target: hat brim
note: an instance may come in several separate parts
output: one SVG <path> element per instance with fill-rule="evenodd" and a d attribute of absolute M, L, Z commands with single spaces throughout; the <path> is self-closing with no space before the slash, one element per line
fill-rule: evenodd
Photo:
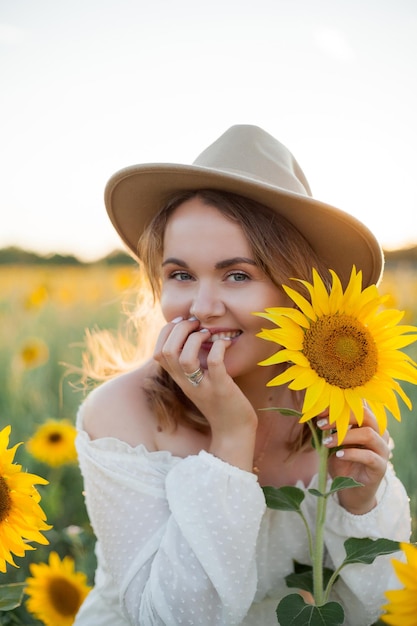
<path fill-rule="evenodd" d="M 344 285 L 348 282 L 353 265 L 363 273 L 363 286 L 379 282 L 382 273 L 384 260 L 381 248 L 371 231 L 357 219 L 341 210 L 306 196 L 280 188 L 237 172 L 222 172 L 205 167 L 194 165 L 160 164 L 132 165 L 115 173 L 108 182 L 105 191 L 105 203 L 111 222 L 133 256 L 138 259 L 137 247 L 140 236 L 154 216 L 171 196 L 177 192 L 189 190 L 210 189 L 235 193 L 262 203 L 284 217 L 297 228 L 328 267 L 336 272 Z"/>

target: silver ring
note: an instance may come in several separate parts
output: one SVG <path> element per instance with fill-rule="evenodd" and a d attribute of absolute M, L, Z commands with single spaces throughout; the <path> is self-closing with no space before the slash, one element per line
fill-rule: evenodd
<path fill-rule="evenodd" d="M 194 386 L 198 386 L 201 382 L 204 376 L 204 373 L 200 366 L 198 369 L 194 371 L 194 372 L 190 374 L 184 373 L 186 377 L 191 383 Z"/>

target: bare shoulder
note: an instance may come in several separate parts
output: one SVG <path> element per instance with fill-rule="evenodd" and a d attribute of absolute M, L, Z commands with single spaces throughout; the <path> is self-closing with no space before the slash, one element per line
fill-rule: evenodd
<path fill-rule="evenodd" d="M 125 441 L 133 446 L 144 444 L 150 451 L 155 449 L 155 437 L 157 426 L 157 420 L 149 408 L 144 390 L 145 381 L 152 375 L 155 365 L 151 360 L 139 368 L 106 382 L 90 393 L 83 407 L 83 427 L 92 439 L 107 437 L 112 437 Z"/>

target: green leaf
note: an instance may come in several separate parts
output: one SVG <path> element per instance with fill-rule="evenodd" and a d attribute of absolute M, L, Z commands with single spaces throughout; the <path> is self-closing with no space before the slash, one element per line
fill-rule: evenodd
<path fill-rule="evenodd" d="M 298 588 L 309 592 L 313 594 L 313 569 L 311 565 L 307 565 L 294 562 L 294 572 L 286 576 L 285 579 L 286 583 L 289 588 Z M 323 581 L 324 587 L 326 587 L 330 579 L 334 572 L 335 571 L 324 567 L 323 570 Z"/>
<path fill-rule="evenodd" d="M 318 490 L 314 488 L 311 488 L 307 490 L 309 493 L 317 497 L 326 497 L 327 494 L 325 493 L 323 493 Z"/>
<path fill-rule="evenodd" d="M 330 602 L 318 607 L 313 605 L 307 604 L 299 594 L 290 594 L 282 599 L 277 608 L 276 612 L 279 623 L 285 626 L 339 626 L 343 624 L 344 620 L 344 612 L 342 606 L 335 602 Z"/>
<path fill-rule="evenodd" d="M 300 505 L 305 496 L 304 490 L 291 486 L 285 486 L 278 488 L 267 486 L 262 489 L 263 490 L 267 506 L 272 509 L 286 511 L 291 511 L 300 512 Z"/>
<path fill-rule="evenodd" d="M 10 611 L 16 608 L 20 605 L 22 601 L 23 593 L 26 583 L 11 583 L 9 584 L 0 585 L 0 611 Z"/>
<path fill-rule="evenodd" d="M 338 476 L 333 479 L 330 489 L 331 490 L 327 493 L 331 494 L 343 489 L 358 487 L 363 486 L 363 484 L 353 479 L 354 478 Z"/>
<path fill-rule="evenodd" d="M 345 550 L 347 555 L 342 565 L 344 566 L 348 564 L 356 563 L 371 564 L 377 556 L 389 554 L 400 550 L 400 543 L 389 539 L 381 538 L 375 540 L 368 538 L 349 538 L 344 543 Z"/>
<path fill-rule="evenodd" d="M 303 413 L 293 409 L 276 407 L 264 407 L 266 408 L 261 408 L 258 410 L 263 411 L 276 411 L 281 413 L 281 415 L 301 418 L 302 414 Z"/>
<path fill-rule="evenodd" d="M 332 482 L 330 489 L 328 492 L 323 493 L 314 488 L 308 489 L 308 492 L 317 497 L 323 497 L 327 498 L 334 493 L 340 490 L 356 487 L 363 486 L 363 484 L 358 482 L 352 478 L 348 477 L 336 477 Z"/>

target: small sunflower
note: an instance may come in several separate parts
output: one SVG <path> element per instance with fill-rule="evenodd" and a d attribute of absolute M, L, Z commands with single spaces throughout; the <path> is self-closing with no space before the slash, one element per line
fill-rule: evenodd
<path fill-rule="evenodd" d="M 331 270 L 332 285 L 329 291 L 315 269 L 312 283 L 299 280 L 309 291 L 311 302 L 292 288 L 284 286 L 285 291 L 298 308 L 284 307 L 272 308 L 256 314 L 276 324 L 279 328 L 262 330 L 258 336 L 283 346 L 280 350 L 259 365 L 293 364 L 269 382 L 268 387 L 289 383 L 289 388 L 295 390 L 306 390 L 300 422 L 306 422 L 328 408 L 330 424 L 336 424 L 339 445 L 343 440 L 348 429 L 350 415 L 352 411 L 359 426 L 363 420 L 363 400 L 367 401 L 377 420 L 381 433 L 387 428 L 387 408 L 399 422 L 401 418 L 396 393 L 411 410 L 411 402 L 395 379 L 417 384 L 417 364 L 400 349 L 417 340 L 417 326 L 398 325 L 404 313 L 394 309 L 382 309 L 386 298 L 379 295 L 376 285 L 372 285 L 362 290 L 362 274 L 353 267 L 348 286 L 344 292 L 339 277 Z"/>
<path fill-rule="evenodd" d="M 23 343 L 17 355 L 17 363 L 22 369 L 27 370 L 36 368 L 46 363 L 49 358 L 49 348 L 43 340 L 36 338 L 32 338 Z"/>
<path fill-rule="evenodd" d="M 27 296 L 24 304 L 26 309 L 32 310 L 33 309 L 40 309 L 47 301 L 49 297 L 49 291 L 46 285 L 43 284 L 38 286 L 29 294 Z"/>
<path fill-rule="evenodd" d="M 118 291 L 124 292 L 129 289 L 133 286 L 137 278 L 135 274 L 135 268 L 125 267 L 127 268 L 122 268 L 117 271 L 114 276 L 114 283 L 117 290 Z"/>
<path fill-rule="evenodd" d="M 39 427 L 31 439 L 29 439 L 26 445 L 28 451 L 38 460 L 54 467 L 77 461 L 77 454 L 75 446 L 76 429 L 72 423 L 68 420 L 56 420 L 50 419 Z"/>
<path fill-rule="evenodd" d="M 406 555 L 407 561 L 406 563 L 393 559 L 392 562 L 396 573 L 404 588 L 399 590 L 392 590 L 384 593 L 390 603 L 381 607 L 388 612 L 380 617 L 382 621 L 392 626 L 417 626 L 417 546 L 413 544 L 401 543 L 400 546 Z"/>
<path fill-rule="evenodd" d="M 26 551 L 35 549 L 29 542 L 35 542 L 46 545 L 48 541 L 41 533 L 51 528 L 45 521 L 46 517 L 39 504 L 40 496 L 34 485 L 39 484 L 47 484 L 46 480 L 38 476 L 22 471 L 22 466 L 13 462 L 18 444 L 11 448 L 8 448 L 11 426 L 6 426 L 0 433 L 0 572 L 6 572 L 7 562 L 17 568 L 12 555 L 22 557 Z"/>
<path fill-rule="evenodd" d="M 84 573 L 75 571 L 74 560 L 68 555 L 61 560 L 57 552 L 50 552 L 48 563 L 33 564 L 29 566 L 32 577 L 27 578 L 25 592 L 29 596 L 26 604 L 28 611 L 47 626 L 71 626 L 81 605 L 91 589 L 87 583 L 87 579 Z"/>

